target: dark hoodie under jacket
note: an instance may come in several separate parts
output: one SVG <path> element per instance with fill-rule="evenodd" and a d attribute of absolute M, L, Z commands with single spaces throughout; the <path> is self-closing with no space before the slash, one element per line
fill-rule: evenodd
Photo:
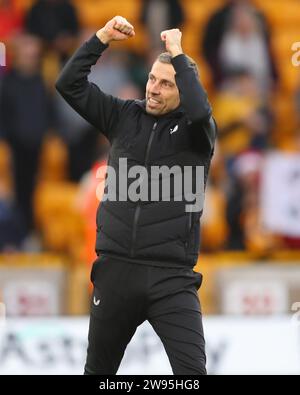
<path fill-rule="evenodd" d="M 56 83 L 56 88 L 68 103 L 82 116 L 105 135 L 111 143 L 108 164 L 120 176 L 119 159 L 127 160 L 128 173 L 133 166 L 141 166 L 150 173 L 151 166 L 166 166 L 170 169 L 174 166 L 183 170 L 185 165 L 194 170 L 201 165 L 205 170 L 205 185 L 213 152 L 217 129 L 206 94 L 194 70 L 189 64 L 185 53 L 172 58 L 172 64 L 176 73 L 175 77 L 180 96 L 180 107 L 158 118 L 145 111 L 145 100 L 123 100 L 104 93 L 94 84 L 87 81 L 92 67 L 107 47 L 95 35 L 80 47 L 65 65 Z M 107 199 L 100 204 L 97 213 L 97 231 L 96 252 L 100 254 L 140 264 L 170 267 L 194 267 L 198 258 L 200 219 L 202 212 L 186 212 L 187 199 L 183 189 L 181 199 L 175 198 L 176 193 L 169 193 L 170 199 L 166 200 L 159 189 L 159 199 L 150 201 L 143 198 L 137 200 L 122 197 L 120 190 L 116 191 L 117 199 Z M 196 184 L 196 172 L 192 171 L 193 192 Z M 163 177 L 159 177 L 158 183 L 160 188 Z M 149 191 L 151 178 L 148 176 Z"/>

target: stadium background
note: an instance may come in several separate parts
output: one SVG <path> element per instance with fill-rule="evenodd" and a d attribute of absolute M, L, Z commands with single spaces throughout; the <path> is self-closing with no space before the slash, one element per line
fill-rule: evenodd
<path fill-rule="evenodd" d="M 104 176 L 107 144 L 104 138 L 71 110 L 55 92 L 54 83 L 63 64 L 78 46 L 115 15 L 125 16 L 135 27 L 136 38 L 120 43 L 113 43 L 93 71 L 91 78 L 107 92 L 125 98 L 142 98 L 149 68 L 156 53 L 161 51 L 157 33 L 164 28 L 179 26 L 183 33 L 183 49 L 199 64 L 201 80 L 208 92 L 219 128 L 219 138 L 207 189 L 201 236 L 201 253 L 196 268 L 204 274 L 204 281 L 200 294 L 205 321 L 210 373 L 300 373 L 300 331 L 297 312 L 300 305 L 300 52 L 300 0 L 188 0 L 182 1 L 102 0 L 44 1 L 22 0 L 0 0 L 0 19 L 1 64 L 0 71 L 0 304 L 0 373 L 81 373 L 90 290 L 89 271 L 94 258 L 96 190 L 100 191 Z M 123 363 L 123 372 L 145 374 L 168 372 L 168 364 L 151 329 L 144 325 Z"/>

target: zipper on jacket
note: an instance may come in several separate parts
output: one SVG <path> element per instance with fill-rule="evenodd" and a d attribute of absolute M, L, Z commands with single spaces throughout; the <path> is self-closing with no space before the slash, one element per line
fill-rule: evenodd
<path fill-rule="evenodd" d="M 132 235 L 131 251 L 130 252 L 131 257 L 134 257 L 135 253 L 134 249 L 136 240 L 137 228 L 138 221 L 141 209 L 141 205 L 142 204 L 138 203 L 135 210 L 134 217 Z M 155 122 L 152 128 L 152 129 L 147 145 L 145 158 L 144 165 L 147 166 L 151 147 L 154 136 L 155 131 L 157 126 L 157 122 Z"/>
<path fill-rule="evenodd" d="M 157 122 L 155 122 L 152 129 L 148 142 L 146 152 L 144 165 L 146 166 L 148 163 L 149 158 L 150 150 L 154 136 L 155 131 L 157 126 Z"/>
<path fill-rule="evenodd" d="M 187 238 L 184 244 L 185 244 L 185 248 L 189 248 L 188 247 L 190 236 L 190 234 L 192 226 L 192 212 L 189 212 L 188 217 L 188 229 Z"/>
<path fill-rule="evenodd" d="M 133 226 L 132 235 L 131 255 L 131 257 L 134 257 L 134 247 L 136 239 L 137 227 L 137 225 L 140 213 L 141 208 L 140 204 L 138 204 L 135 210 Z"/>

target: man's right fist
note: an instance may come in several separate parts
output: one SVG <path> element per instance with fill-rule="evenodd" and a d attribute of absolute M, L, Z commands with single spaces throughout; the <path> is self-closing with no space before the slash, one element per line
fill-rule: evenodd
<path fill-rule="evenodd" d="M 102 43 L 107 44 L 112 41 L 118 41 L 125 40 L 135 35 L 134 28 L 126 19 L 120 16 L 116 16 L 108 22 L 105 26 L 96 33 L 97 36 Z"/>

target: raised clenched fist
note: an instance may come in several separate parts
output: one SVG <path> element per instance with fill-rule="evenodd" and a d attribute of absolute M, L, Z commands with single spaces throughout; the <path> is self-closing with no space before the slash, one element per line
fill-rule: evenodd
<path fill-rule="evenodd" d="M 112 41 L 118 41 L 125 40 L 135 35 L 134 28 L 124 17 L 120 16 L 116 16 L 108 22 L 107 22 L 105 26 L 96 33 L 97 37 L 105 44 L 107 44 Z"/>
<path fill-rule="evenodd" d="M 182 53 L 183 53 L 181 43 L 182 34 L 180 30 L 178 29 L 172 29 L 170 30 L 166 30 L 162 32 L 161 33 L 161 40 L 165 42 L 166 48 L 167 51 L 174 57 Z"/>

